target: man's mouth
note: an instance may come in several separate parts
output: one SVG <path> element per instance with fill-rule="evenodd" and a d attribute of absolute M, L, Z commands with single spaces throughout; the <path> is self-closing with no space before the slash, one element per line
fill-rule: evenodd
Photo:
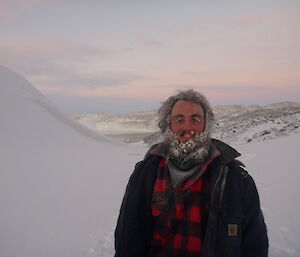
<path fill-rule="evenodd" d="M 183 132 L 179 134 L 181 141 L 185 142 L 189 140 L 194 138 L 196 133 L 193 131 L 189 131 L 191 132 Z"/>

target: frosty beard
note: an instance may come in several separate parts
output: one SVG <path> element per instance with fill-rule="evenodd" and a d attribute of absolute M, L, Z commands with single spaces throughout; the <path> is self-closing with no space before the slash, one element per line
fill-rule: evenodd
<path fill-rule="evenodd" d="M 185 142 L 180 142 L 180 135 L 174 134 L 169 128 L 164 135 L 165 141 L 168 147 L 168 153 L 170 158 L 176 161 L 177 164 L 182 168 L 190 168 L 193 164 L 197 163 L 204 162 L 208 155 L 210 144 L 210 135 L 206 131 L 202 132 L 204 133 L 190 132 L 194 134 L 194 138 L 190 139 Z"/>

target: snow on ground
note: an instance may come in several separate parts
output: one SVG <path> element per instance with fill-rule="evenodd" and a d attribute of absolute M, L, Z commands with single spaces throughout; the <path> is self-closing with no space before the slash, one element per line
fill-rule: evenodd
<path fill-rule="evenodd" d="M 298 158 L 299 158 L 299 153 L 300 133 L 286 137 L 282 137 L 264 142 L 258 142 L 239 146 L 238 149 L 242 154 L 241 160 L 246 164 L 246 168 L 255 179 L 260 195 L 262 208 L 268 228 L 270 244 L 270 257 L 283 257 L 287 256 L 292 257 L 300 256 L 300 247 L 299 243 L 300 233 L 300 223 L 299 219 L 300 211 L 299 185 L 300 177 Z"/>
<path fill-rule="evenodd" d="M 113 257 L 113 231 L 126 184 L 135 162 L 141 159 L 146 150 L 145 146 L 139 143 L 127 145 L 118 143 L 82 126 L 57 110 L 50 101 L 37 91 L 25 80 L 6 68 L 0 66 L 0 204 L 1 208 L 0 219 L 0 257 L 109 257 Z M 300 247 L 298 243 L 300 234 L 298 185 L 300 176 L 296 165 L 300 135 L 296 134 L 267 141 L 238 145 L 237 148 L 242 154 L 241 160 L 245 163 L 249 172 L 254 178 L 258 187 L 270 237 L 270 257 L 293 257 L 300 256 Z"/>

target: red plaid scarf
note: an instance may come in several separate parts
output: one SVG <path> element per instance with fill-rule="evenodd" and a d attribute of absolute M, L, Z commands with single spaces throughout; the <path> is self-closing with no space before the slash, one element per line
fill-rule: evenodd
<path fill-rule="evenodd" d="M 212 162 L 212 160 L 208 161 L 200 167 L 203 175 L 199 177 L 195 174 L 189 178 L 181 185 L 175 189 L 172 188 L 169 172 L 165 158 L 163 158 L 159 165 L 158 174 L 154 188 L 152 199 L 152 214 L 155 220 L 155 227 L 148 254 L 149 257 L 179 257 L 183 256 L 190 257 L 201 257 L 202 245 L 209 212 L 209 206 L 211 189 L 210 176 L 209 172 L 204 172 Z"/>

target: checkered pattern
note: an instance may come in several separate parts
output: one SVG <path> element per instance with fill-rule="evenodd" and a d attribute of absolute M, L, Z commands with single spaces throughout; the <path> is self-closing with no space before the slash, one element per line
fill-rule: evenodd
<path fill-rule="evenodd" d="M 200 167 L 204 173 L 199 177 L 195 175 L 186 180 L 180 187 L 173 189 L 171 183 L 168 169 L 165 157 L 159 164 L 158 176 L 154 188 L 152 199 L 152 214 L 155 220 L 155 228 L 148 255 L 150 257 L 165 257 L 170 256 L 179 257 L 183 256 L 190 257 L 197 257 L 201 256 L 202 245 L 209 212 L 209 205 L 211 188 L 209 172 L 204 172 L 212 161 L 212 159 Z"/>

